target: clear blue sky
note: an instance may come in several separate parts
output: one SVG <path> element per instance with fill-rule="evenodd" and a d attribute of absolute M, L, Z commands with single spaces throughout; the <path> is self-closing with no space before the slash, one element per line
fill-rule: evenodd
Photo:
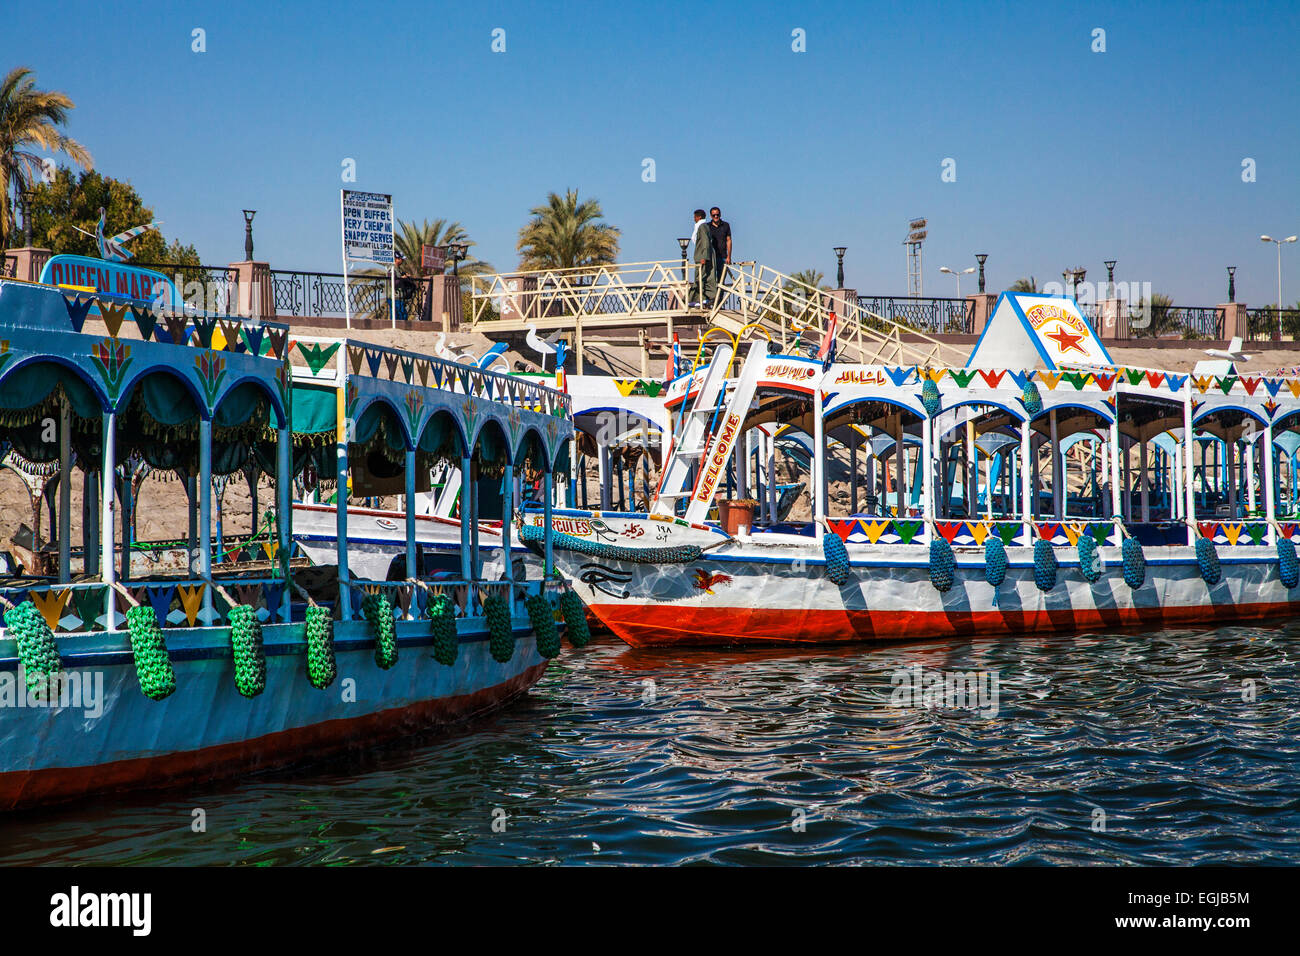
<path fill-rule="evenodd" d="M 503 270 L 516 265 L 516 232 L 548 191 L 574 187 L 601 200 L 608 220 L 622 229 L 625 261 L 676 257 L 693 207 L 719 204 L 735 230 L 736 255 L 789 271 L 812 266 L 834 279 L 833 245 L 847 245 L 847 283 L 865 293 L 903 294 L 907 284 L 902 241 L 909 217 L 926 216 L 925 292 L 951 295 L 956 282 L 937 267 L 965 268 L 986 251 L 992 290 L 1032 273 L 1042 284 L 1075 264 L 1104 279 L 1103 259 L 1119 259 L 1116 280 L 1146 281 L 1184 305 L 1225 301 L 1227 265 L 1238 265 L 1238 298 L 1258 306 L 1276 299 L 1275 251 L 1257 236 L 1300 233 L 1300 79 L 1294 71 L 1300 4 L 1038 3 L 601 4 L 288 2 L 7 4 L 0 32 L 0 68 L 30 65 L 40 86 L 66 91 L 77 104 L 68 131 L 90 148 L 102 173 L 131 181 L 165 224 L 164 233 L 195 244 L 206 263 L 243 259 L 241 207 L 256 208 L 256 255 L 276 267 L 338 271 L 340 162 L 356 159 L 358 188 L 393 193 L 399 219 L 460 219 L 477 242 L 476 252 Z M 1299 243 L 1283 248 L 1284 299 L 1300 299 Z M 206 29 L 206 53 L 191 52 L 193 28 Z M 506 53 L 491 52 L 493 28 L 506 30 Z M 940 181 L 944 158 L 956 161 L 956 182 Z M 1092 53 L 1094 28 L 1105 29 L 1106 53 Z M 806 53 L 791 51 L 795 28 L 806 31 Z M 655 160 L 656 182 L 641 181 L 644 158 Z M 1256 163 L 1256 182 L 1243 183 L 1241 162 Z"/>

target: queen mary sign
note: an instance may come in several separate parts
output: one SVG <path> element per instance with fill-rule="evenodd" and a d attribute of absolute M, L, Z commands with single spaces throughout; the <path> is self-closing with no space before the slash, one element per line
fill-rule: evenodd
<path fill-rule="evenodd" d="M 51 257 L 45 264 L 38 279 L 41 283 L 78 291 L 95 293 L 151 306 L 178 305 L 178 300 L 175 284 L 162 273 L 127 264 L 83 256 L 61 254 Z"/>

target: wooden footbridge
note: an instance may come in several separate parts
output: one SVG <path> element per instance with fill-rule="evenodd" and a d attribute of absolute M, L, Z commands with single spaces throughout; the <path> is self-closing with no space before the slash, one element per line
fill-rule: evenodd
<path fill-rule="evenodd" d="M 839 291 L 820 290 L 771 268 L 749 260 L 728 265 L 710 309 L 691 305 L 699 299 L 694 267 L 686 268 L 679 259 L 475 276 L 472 280 L 470 329 L 492 337 L 529 330 L 571 330 L 580 370 L 583 366 L 584 335 L 619 329 L 651 330 L 662 324 L 665 343 L 671 342 L 675 323 L 688 322 L 703 327 L 702 339 L 718 328 L 737 346 L 746 339 L 765 336 L 784 353 L 819 349 L 835 314 L 835 336 L 838 361 L 871 364 L 941 364 L 964 361 L 964 354 L 926 334 L 894 322 L 861 307 L 856 299 Z"/>

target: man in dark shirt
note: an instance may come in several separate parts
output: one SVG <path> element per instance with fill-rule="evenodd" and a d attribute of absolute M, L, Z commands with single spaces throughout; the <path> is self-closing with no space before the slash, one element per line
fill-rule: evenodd
<path fill-rule="evenodd" d="M 720 285 L 723 280 L 726 265 L 731 264 L 732 243 L 731 226 L 721 218 L 720 207 L 713 206 L 710 211 L 709 232 L 714 255 L 714 264 L 716 280 L 716 284 Z"/>

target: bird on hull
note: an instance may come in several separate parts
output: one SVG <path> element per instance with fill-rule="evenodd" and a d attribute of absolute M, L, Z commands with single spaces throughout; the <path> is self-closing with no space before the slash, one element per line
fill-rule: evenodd
<path fill-rule="evenodd" d="M 100 206 L 98 220 L 95 233 L 73 226 L 77 231 L 96 239 L 100 257 L 107 261 L 125 262 L 132 258 L 133 254 L 125 248 L 125 243 L 142 234 L 161 225 L 162 221 L 155 220 L 147 224 L 134 227 L 110 237 L 105 237 L 104 232 L 106 225 L 106 209 Z"/>

